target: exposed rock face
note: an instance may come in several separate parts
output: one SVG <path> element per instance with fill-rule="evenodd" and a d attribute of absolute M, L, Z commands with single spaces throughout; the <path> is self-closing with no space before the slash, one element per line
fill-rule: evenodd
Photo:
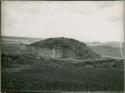
<path fill-rule="evenodd" d="M 73 39 L 61 37 L 62 38 L 49 38 L 45 40 L 40 41 L 32 44 L 30 45 L 36 47 L 40 49 L 39 52 L 40 55 L 47 55 L 47 56 L 55 58 L 55 57 L 60 58 L 68 58 L 83 59 L 99 59 L 102 57 L 98 54 L 97 54 L 90 49 L 90 48 L 86 46 L 87 45 L 79 41 Z"/>

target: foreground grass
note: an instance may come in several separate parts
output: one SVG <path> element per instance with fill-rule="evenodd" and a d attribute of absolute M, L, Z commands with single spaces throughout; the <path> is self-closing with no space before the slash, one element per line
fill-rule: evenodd
<path fill-rule="evenodd" d="M 2 90 L 5 91 L 115 91 L 123 91 L 124 85 L 124 74 L 123 61 L 121 60 L 117 61 L 103 62 L 79 62 L 73 63 L 69 61 L 56 59 L 44 59 L 42 58 L 38 60 L 33 57 L 30 57 L 30 60 L 28 57 L 27 61 L 29 61 L 28 64 L 33 58 L 36 62 L 29 65 L 28 69 L 24 67 L 24 68 L 19 71 L 7 72 L 7 68 L 5 71 L 2 71 Z M 8 68 L 10 69 L 16 67 L 16 65 L 20 65 L 19 67 L 23 66 L 23 64 L 10 64 L 12 65 Z"/>

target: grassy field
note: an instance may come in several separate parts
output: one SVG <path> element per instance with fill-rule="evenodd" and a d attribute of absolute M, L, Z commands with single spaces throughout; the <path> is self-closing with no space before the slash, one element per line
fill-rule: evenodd
<path fill-rule="evenodd" d="M 53 59 L 46 59 L 40 58 L 42 59 L 36 59 L 33 57 L 28 58 L 28 57 L 24 59 L 28 61 L 26 65 L 24 61 L 24 64 L 22 61 L 24 60 L 20 59 L 22 63 L 18 62 L 19 63 L 11 63 L 7 68 L 2 71 L 2 89 L 5 91 L 123 91 L 123 87 L 124 83 L 123 84 L 124 78 L 124 74 L 123 61 L 118 60 L 116 61 L 112 60 L 114 61 L 109 60 L 108 62 L 80 62 L 72 63 L 72 61 L 61 60 Z M 19 60 L 19 58 L 15 59 L 12 59 L 13 62 L 15 62 L 15 60 Z M 33 64 L 28 64 L 30 62 Z"/>
<path fill-rule="evenodd" d="M 29 91 L 27 92 L 36 91 L 55 91 L 59 93 L 60 92 L 71 92 L 73 91 L 77 93 L 83 91 L 112 91 L 108 93 L 123 93 L 124 85 L 124 64 L 123 60 L 117 59 L 98 60 L 88 61 L 80 60 L 58 59 L 46 58 L 37 56 L 35 50 L 28 46 L 17 44 L 3 44 L 2 47 L 2 91 L 14 92 L 15 91 Z M 110 56 L 117 56 L 119 55 L 119 51 L 115 49 L 109 49 L 113 52 L 109 51 L 113 54 L 109 54 L 104 50 L 106 49 L 102 50 L 98 48 L 98 53 L 100 52 L 101 53 Z M 86 93 L 90 93 L 92 92 L 88 92 Z M 103 92 L 99 92 L 97 93 L 101 93 Z M 96 49 L 94 50 L 97 50 L 97 46 Z"/>

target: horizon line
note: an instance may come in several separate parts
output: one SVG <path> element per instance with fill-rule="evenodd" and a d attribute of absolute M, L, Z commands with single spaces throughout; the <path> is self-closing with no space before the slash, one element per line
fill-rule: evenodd
<path fill-rule="evenodd" d="M 25 36 L 9 36 L 3 35 L 5 36 L 1 35 L 1 37 L 10 37 L 14 38 L 12 37 L 19 38 L 28 38 L 41 39 L 48 39 L 46 38 L 35 37 L 31 37 L 27 36 L 29 37 Z M 82 42 L 122 42 L 122 40 L 120 41 L 84 41 L 77 39 L 75 39 L 81 41 Z M 50 38 L 61 38 L 62 37 L 66 38 L 70 38 L 74 39 L 76 38 L 68 37 L 61 36 L 59 37 L 47 37 Z"/>

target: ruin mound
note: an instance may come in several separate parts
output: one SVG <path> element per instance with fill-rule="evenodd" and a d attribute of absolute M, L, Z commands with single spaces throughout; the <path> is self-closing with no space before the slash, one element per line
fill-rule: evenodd
<path fill-rule="evenodd" d="M 50 55 L 54 57 L 68 58 L 83 59 L 99 59 L 102 57 L 98 54 L 97 54 L 93 51 L 84 43 L 74 39 L 70 38 L 59 37 L 57 38 L 50 38 L 43 40 L 40 41 L 35 43 L 31 44 L 31 46 L 40 48 L 41 49 L 47 50 L 50 51 Z"/>

